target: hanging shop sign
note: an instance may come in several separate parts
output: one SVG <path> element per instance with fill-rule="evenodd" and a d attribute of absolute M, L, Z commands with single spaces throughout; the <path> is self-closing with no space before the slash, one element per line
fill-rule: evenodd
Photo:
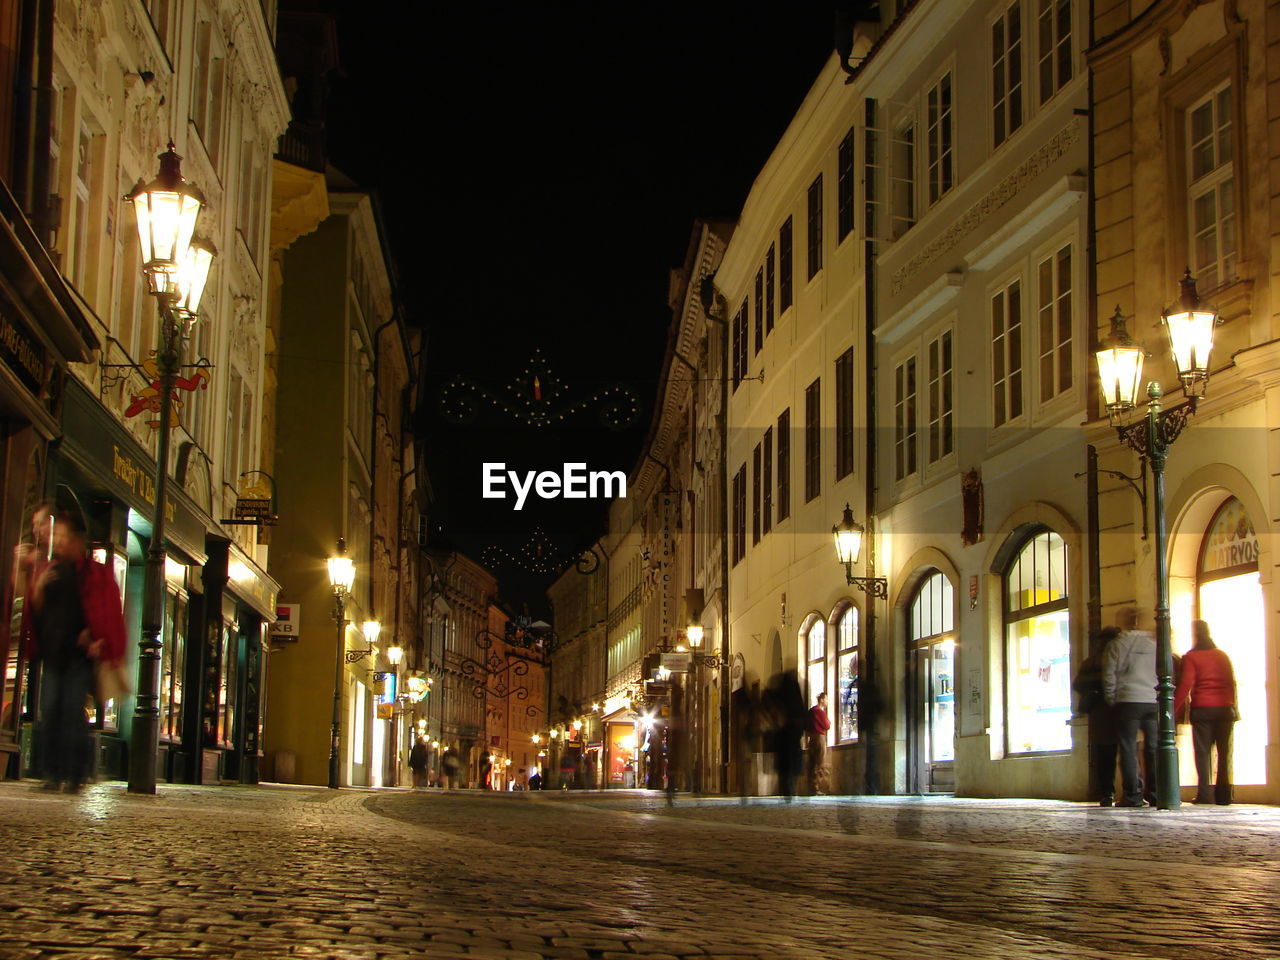
<path fill-rule="evenodd" d="M 688 652 L 662 652 L 660 656 L 660 668 L 671 673 L 688 673 L 692 655 Z"/>
<path fill-rule="evenodd" d="M 276 510 L 276 487 L 274 477 L 263 471 L 251 471 L 240 474 L 239 479 L 243 481 L 252 476 L 258 476 L 257 480 L 243 488 L 242 495 L 237 497 L 232 517 L 222 519 L 221 523 L 232 525 L 272 526 L 278 523 L 278 516 Z"/>
<path fill-rule="evenodd" d="M 298 641 L 301 619 L 301 604 L 285 604 L 277 603 L 276 608 L 276 621 L 271 625 L 270 632 L 271 638 L 276 641 L 293 642 Z"/>
<path fill-rule="evenodd" d="M 743 687 L 745 678 L 745 661 L 742 654 L 738 653 L 733 659 L 730 671 L 730 681 L 731 691 L 737 691 Z"/>
<path fill-rule="evenodd" d="M 48 379 L 50 366 L 47 353 L 43 345 L 30 331 L 26 324 L 19 319 L 17 311 L 6 298 L 0 298 L 0 358 L 22 384 L 36 396 L 40 395 Z"/>

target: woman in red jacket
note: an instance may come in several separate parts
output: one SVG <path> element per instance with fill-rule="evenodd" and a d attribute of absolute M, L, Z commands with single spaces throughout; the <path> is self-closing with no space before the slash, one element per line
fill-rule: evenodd
<path fill-rule="evenodd" d="M 1226 805 L 1231 803 L 1230 760 L 1232 727 L 1237 718 L 1235 677 L 1229 657 L 1213 642 L 1206 620 L 1194 620 L 1192 624 L 1194 647 L 1182 657 L 1180 678 L 1174 696 L 1175 717 L 1180 715 L 1189 696 L 1194 752 L 1198 786 L 1195 802 L 1199 804 L 1214 803 Z M 1212 794 L 1210 790 L 1211 752 L 1215 747 L 1217 752 L 1217 769 Z"/>

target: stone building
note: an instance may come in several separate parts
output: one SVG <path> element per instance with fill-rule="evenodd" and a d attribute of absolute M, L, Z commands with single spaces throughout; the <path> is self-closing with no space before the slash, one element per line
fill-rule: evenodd
<path fill-rule="evenodd" d="M 196 233 L 219 251 L 198 318 L 185 340 L 171 448 L 166 590 L 159 700 L 161 777 L 181 781 L 256 780 L 259 775 L 268 624 L 274 619 L 276 584 L 267 573 L 267 548 L 251 527 L 226 524 L 238 497 L 269 490 L 259 464 L 261 410 L 273 402 L 264 374 L 270 158 L 289 113 L 273 50 L 274 3 L 153 0 L 148 2 L 26 3 L 17 6 L 37 24 L 39 40 L 23 75 L 21 134 L 30 150 L 24 164 L 31 213 L 99 348 L 89 361 L 73 365 L 60 401 L 62 442 L 45 463 L 33 463 L 28 501 L 62 490 L 84 505 L 95 554 L 116 570 L 132 642 L 140 630 L 144 559 L 149 545 L 158 430 L 155 351 L 159 329 L 157 307 L 142 277 L 132 205 L 121 199 L 136 183 L 156 177 L 158 155 L 171 140 L 183 158 L 183 173 L 208 200 Z M 98 717 L 103 773 L 122 776 L 133 723 L 134 698 L 108 704 Z M 130 642 L 126 670 L 136 672 L 136 643 Z"/>
<path fill-rule="evenodd" d="M 1128 321 L 1128 331 L 1150 352 L 1143 378 L 1162 384 L 1168 408 L 1183 402 L 1160 313 L 1179 293 L 1179 279 L 1189 268 L 1204 300 L 1216 306 L 1219 316 L 1205 395 L 1171 451 L 1165 471 L 1167 536 L 1174 652 L 1190 647 L 1189 620 L 1202 617 L 1235 665 L 1241 719 L 1234 732 L 1234 776 L 1237 800 L 1273 802 L 1280 796 L 1280 711 L 1276 671 L 1280 656 L 1280 604 L 1275 597 L 1273 523 L 1278 507 L 1280 360 L 1277 309 L 1269 284 L 1280 269 L 1275 239 L 1280 227 L 1273 198 L 1278 188 L 1276 135 L 1280 106 L 1274 87 L 1280 76 L 1280 15 L 1272 3 L 1226 1 L 1191 4 L 1158 3 L 1137 17 L 1125 3 L 1095 3 L 1091 52 L 1094 180 L 1097 263 L 1096 297 L 1089 303 L 1092 334 L 1101 342 L 1117 309 Z M 1112 472 L 1139 475 L 1137 455 L 1120 444 L 1091 395 L 1089 438 L 1098 456 L 1098 568 L 1100 619 L 1108 623 L 1126 606 L 1149 612 L 1155 604 L 1154 507 Z M 1181 780 L 1187 798 L 1196 777 L 1186 736 L 1180 736 Z"/>

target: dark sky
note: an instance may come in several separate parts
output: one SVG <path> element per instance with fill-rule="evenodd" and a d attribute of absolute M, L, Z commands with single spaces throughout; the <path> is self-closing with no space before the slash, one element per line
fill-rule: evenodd
<path fill-rule="evenodd" d="M 503 461 L 516 470 L 558 469 L 565 460 L 630 472 L 648 428 L 671 316 L 666 300 L 669 270 L 683 261 L 694 218 L 736 215 L 762 165 L 832 49 L 831 3 L 672 2 L 486 3 L 339 2 L 338 32 L 344 76 L 334 84 L 329 147 L 334 164 L 380 194 L 410 321 L 428 330 L 428 403 L 420 418 L 436 504 L 431 516 L 467 554 L 489 561 L 509 600 L 530 600 L 550 581 L 528 563 L 505 563 L 487 547 L 521 555 L 536 527 L 546 532 L 544 557 L 580 550 L 603 531 L 603 509 L 594 501 L 529 503 L 518 513 L 509 501 L 480 499 L 482 461 Z M 638 413 L 625 429 L 606 429 L 594 404 L 550 428 L 517 421 L 482 398 L 493 394 L 537 410 L 526 366 L 537 349 L 565 390 L 557 396 L 542 376 L 543 406 L 553 412 L 606 390 L 639 400 Z M 441 391 L 459 379 L 476 392 L 479 415 L 462 423 L 442 411 Z"/>

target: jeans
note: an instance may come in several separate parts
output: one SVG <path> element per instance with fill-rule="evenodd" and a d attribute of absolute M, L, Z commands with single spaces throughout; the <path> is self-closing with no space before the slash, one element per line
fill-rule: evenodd
<path fill-rule="evenodd" d="M 1139 805 L 1144 798 L 1144 794 L 1153 795 L 1156 765 L 1157 707 L 1155 703 L 1122 702 L 1115 704 L 1123 797 L 1124 802 L 1128 805 Z M 1139 730 L 1143 732 L 1145 763 L 1149 781 L 1145 787 L 1138 771 L 1137 737 Z"/>
<path fill-rule="evenodd" d="M 39 739 L 41 763 L 45 781 L 66 782 L 78 786 L 86 781 L 93 767 L 90 728 L 86 713 L 86 704 L 93 688 L 94 671 L 92 661 L 84 657 L 75 657 L 66 663 L 50 660 L 43 661 L 41 677 Z"/>
<path fill-rule="evenodd" d="M 1235 707 L 1194 707 L 1190 713 L 1192 729 L 1193 745 L 1198 785 L 1196 803 L 1206 803 L 1212 801 L 1223 805 L 1230 804 L 1232 792 L 1230 766 L 1231 740 L 1235 716 Z M 1217 748 L 1217 766 L 1213 789 L 1210 794 L 1211 751 Z"/>
<path fill-rule="evenodd" d="M 1094 769 L 1094 773 L 1097 790 L 1097 796 L 1093 799 L 1113 799 L 1115 790 L 1116 761 L 1117 757 L 1117 743 L 1110 743 L 1090 744 L 1089 749 L 1090 759 Z"/>

